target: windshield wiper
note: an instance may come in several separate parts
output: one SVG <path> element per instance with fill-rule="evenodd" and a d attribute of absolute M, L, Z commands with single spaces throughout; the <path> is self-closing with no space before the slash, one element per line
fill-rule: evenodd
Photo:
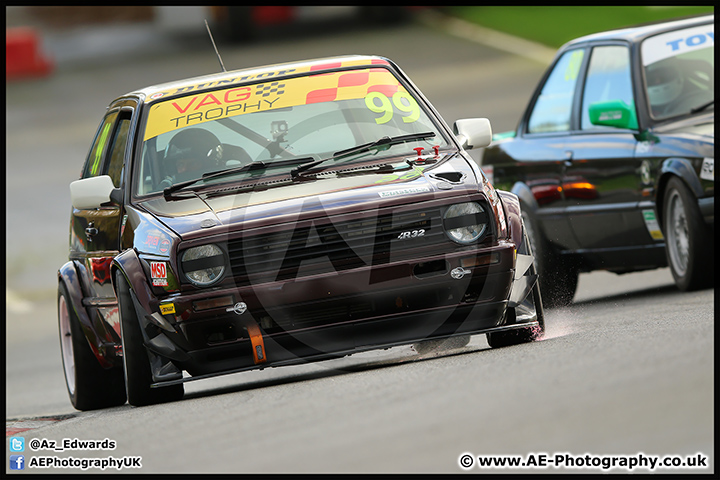
<path fill-rule="evenodd" d="M 695 108 L 694 108 L 690 110 L 690 113 L 694 114 L 706 109 L 707 108 L 714 104 L 714 100 L 712 100 Z"/>
<path fill-rule="evenodd" d="M 289 172 L 294 179 L 299 176 L 301 172 L 305 171 L 324 162 L 349 156 L 376 148 L 382 150 L 386 149 L 393 145 L 409 141 L 425 139 L 435 137 L 435 132 L 426 132 L 422 133 L 410 134 L 391 137 L 385 136 L 376 141 L 360 145 L 336 152 L 332 156 L 311 162 L 300 165 Z"/>
<path fill-rule="evenodd" d="M 312 160 L 312 156 L 266 163 L 262 161 L 254 161 L 246 165 L 242 166 L 214 172 L 205 173 L 200 178 L 189 180 L 175 184 L 162 190 L 166 198 L 174 192 L 182 189 L 201 181 L 244 172 L 248 171 L 261 170 L 271 167 L 278 167 L 294 165 Z"/>

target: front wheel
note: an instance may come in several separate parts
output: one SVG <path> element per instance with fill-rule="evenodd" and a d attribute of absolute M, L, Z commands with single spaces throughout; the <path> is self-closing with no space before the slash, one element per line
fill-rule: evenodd
<path fill-rule="evenodd" d="M 666 241 L 666 252 L 670 268 L 676 284 L 680 290 L 687 291 L 706 287 L 713 283 L 714 253 L 714 246 L 707 231 L 707 227 L 704 222 L 695 198 L 681 179 L 674 177 L 668 181 L 663 204 L 663 231 Z"/>
<path fill-rule="evenodd" d="M 126 395 L 122 368 L 118 367 L 104 369 L 100 364 L 91 349 L 81 327 L 80 322 L 74 310 L 65 284 L 61 281 L 58 287 L 58 316 L 60 343 L 62 360 L 67 390 L 73 407 L 80 411 L 91 410 L 122 405 L 126 402 Z"/>
<path fill-rule="evenodd" d="M 491 348 L 499 348 L 533 342 L 542 338 L 545 332 L 544 315 L 539 287 L 537 281 L 526 301 L 530 301 L 532 306 L 535 310 L 537 317 L 538 325 L 529 327 L 491 333 L 487 333 L 486 337 L 488 344 Z M 513 310 L 509 309 L 508 315 L 517 315 L 517 310 L 520 306 Z"/>
<path fill-rule="evenodd" d="M 545 332 L 544 311 L 541 290 L 538 281 L 536 281 L 527 297 L 515 307 L 510 307 L 506 310 L 507 320 L 511 322 L 523 322 L 537 320 L 537 325 L 521 328 L 485 334 L 490 348 L 498 348 L 532 342 L 541 339 Z M 529 240 L 529 231 L 524 227 L 523 243 L 518 250 L 518 254 L 531 255 L 535 254 L 533 249 L 534 245 Z M 535 262 L 529 268 L 527 274 L 532 276 L 537 274 Z"/>
<path fill-rule="evenodd" d="M 117 296 L 119 308 L 124 365 L 125 382 L 127 391 L 127 399 L 130 404 L 136 406 L 142 406 L 179 400 L 183 397 L 184 389 L 182 384 L 163 387 L 151 388 L 152 380 L 149 353 L 145 347 L 142 334 L 130 293 L 129 286 L 124 276 L 118 271 L 116 275 Z"/>

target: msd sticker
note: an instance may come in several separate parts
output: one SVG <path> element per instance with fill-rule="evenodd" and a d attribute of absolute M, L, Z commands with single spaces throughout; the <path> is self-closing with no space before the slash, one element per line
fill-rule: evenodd
<path fill-rule="evenodd" d="M 167 275 L 166 262 L 150 262 L 151 270 L 151 274 L 152 282 L 153 286 L 168 286 Z"/>

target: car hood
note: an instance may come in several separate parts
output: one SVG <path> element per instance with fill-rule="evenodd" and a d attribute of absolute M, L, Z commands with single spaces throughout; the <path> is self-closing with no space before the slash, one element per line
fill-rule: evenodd
<path fill-rule="evenodd" d="M 196 194 L 191 191 L 177 192 L 173 198 L 158 197 L 141 202 L 139 206 L 152 214 L 183 239 L 227 231 L 241 222 L 244 229 L 297 221 L 302 219 L 353 212 L 390 204 L 422 202 L 441 196 L 456 196 L 478 191 L 476 171 L 462 154 L 447 154 L 434 164 L 408 166 L 404 159 L 394 160 L 395 171 L 372 172 L 378 167 L 370 165 L 353 166 L 344 171 L 328 170 L 318 173 L 315 179 L 290 181 L 288 177 L 275 177 L 273 182 L 258 184 L 248 182 L 218 185 L 216 189 L 207 189 Z"/>

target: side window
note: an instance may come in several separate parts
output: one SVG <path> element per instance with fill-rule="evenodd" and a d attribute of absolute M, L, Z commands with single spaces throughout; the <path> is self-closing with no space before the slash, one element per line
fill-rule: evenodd
<path fill-rule="evenodd" d="M 109 175 L 112 179 L 115 187 L 120 187 L 122 182 L 122 176 L 125 153 L 127 145 L 128 134 L 130 125 L 130 112 L 122 112 L 111 143 L 109 161 L 105 170 L 103 173 Z"/>
<path fill-rule="evenodd" d="M 82 178 L 86 178 L 99 175 L 102 162 L 112 128 L 117 116 L 117 112 L 113 112 L 105 116 L 96 134 L 96 136 L 83 170 Z"/>
<path fill-rule="evenodd" d="M 528 123 L 528 133 L 534 133 L 566 131 L 570 129 L 570 124 L 573 98 L 579 72 L 584 56 L 584 50 L 572 50 L 563 54 L 547 79 L 535 104 Z"/>
<path fill-rule="evenodd" d="M 630 68 L 629 49 L 624 46 L 603 46 L 594 48 L 591 55 L 583 95 L 581 129 L 602 128 L 591 124 L 589 117 L 589 106 L 594 103 L 615 100 L 621 100 L 634 109 Z"/>

